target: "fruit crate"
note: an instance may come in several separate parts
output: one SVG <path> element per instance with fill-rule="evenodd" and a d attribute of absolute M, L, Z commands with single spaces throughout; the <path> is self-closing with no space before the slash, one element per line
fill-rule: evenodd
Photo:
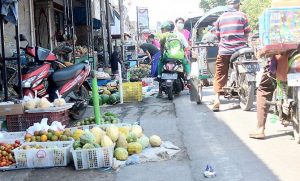
<path fill-rule="evenodd" d="M 56 167 L 62 167 L 67 166 L 70 162 L 71 158 L 71 154 L 70 149 L 72 146 L 72 142 L 34 142 L 30 143 L 25 143 L 21 145 L 21 147 L 13 150 L 15 156 L 16 164 L 17 168 L 35 168 Z M 24 146 L 37 146 L 35 145 L 39 145 L 43 147 L 44 148 L 34 149 L 27 149 L 29 150 L 20 149 Z"/>
<path fill-rule="evenodd" d="M 73 157 L 74 165 L 76 170 L 92 169 L 97 168 L 108 168 L 112 167 L 113 162 L 113 158 L 114 146 L 110 146 L 112 147 L 104 147 L 91 149 L 81 150 L 74 150 L 72 146 L 71 151 Z"/>
<path fill-rule="evenodd" d="M 7 123 L 7 127 L 8 131 L 12 132 L 19 131 L 24 131 L 35 123 L 39 123 L 43 118 L 48 118 L 48 124 L 49 126 L 52 122 L 57 121 L 62 123 L 62 125 L 68 125 L 69 123 L 69 111 L 67 110 L 63 110 L 65 111 L 56 112 L 52 112 L 34 113 L 26 113 L 18 115 L 12 115 L 6 116 Z"/>
<path fill-rule="evenodd" d="M 123 93 L 123 101 L 126 102 L 138 102 L 142 101 L 142 82 L 127 82 L 122 84 L 123 89 L 122 87 Z"/>

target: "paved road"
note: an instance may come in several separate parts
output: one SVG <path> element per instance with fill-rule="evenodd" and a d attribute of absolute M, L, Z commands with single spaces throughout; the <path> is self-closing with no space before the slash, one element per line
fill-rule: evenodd
<path fill-rule="evenodd" d="M 124 121 L 129 123 L 140 122 L 148 136 L 154 134 L 160 135 L 162 139 L 171 141 L 181 148 L 181 152 L 176 155 L 173 159 L 168 161 L 148 163 L 124 167 L 117 171 L 90 170 L 84 171 L 74 171 L 73 167 L 62 168 L 23 170 L 0 173 L 0 180 L 26 180 L 30 181 L 39 180 L 84 180 L 125 181 L 129 180 L 134 181 L 139 181 L 143 180 L 148 181 L 193 181 L 208 180 L 201 175 L 205 167 L 208 163 L 214 166 L 217 173 L 217 177 L 211 180 L 229 181 L 233 180 L 258 181 L 274 181 L 278 180 L 295 181 L 299 180 L 300 172 L 300 146 L 293 141 L 290 132 L 290 128 L 284 128 L 278 123 L 268 123 L 268 136 L 266 140 L 253 140 L 248 138 L 248 133 L 255 125 L 255 112 L 245 112 L 238 110 L 236 101 L 225 101 L 220 113 L 214 113 L 209 110 L 209 104 L 212 99 L 212 90 L 209 88 L 204 89 L 205 95 L 203 105 L 197 105 L 189 101 L 189 97 L 185 92 L 172 102 L 164 99 L 147 98 L 143 103 L 137 104 L 128 104 L 120 106 L 103 108 L 103 110 L 111 110 L 121 115 Z"/>

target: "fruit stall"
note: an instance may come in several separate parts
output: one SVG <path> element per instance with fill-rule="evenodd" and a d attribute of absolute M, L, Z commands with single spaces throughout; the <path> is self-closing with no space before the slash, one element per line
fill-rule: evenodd
<path fill-rule="evenodd" d="M 119 116 L 111 112 L 105 112 L 100 119 L 103 124 L 96 125 L 93 117 L 80 121 L 78 125 L 68 128 L 60 122 L 56 121 L 49 124 L 47 118 L 43 118 L 40 122 L 35 123 L 24 131 L 20 132 L 0 132 L 0 170 L 11 170 L 29 168 L 38 168 L 59 167 L 74 166 L 74 170 L 79 170 L 99 168 L 115 168 L 121 165 L 128 165 L 134 162 L 141 163 L 136 161 L 142 154 L 144 159 L 149 152 L 157 152 L 157 148 L 164 152 L 170 147 L 164 149 L 164 143 L 158 135 L 145 135 L 141 126 L 136 124 L 129 124 L 121 123 Z M 178 149 L 176 153 L 180 150 Z"/>

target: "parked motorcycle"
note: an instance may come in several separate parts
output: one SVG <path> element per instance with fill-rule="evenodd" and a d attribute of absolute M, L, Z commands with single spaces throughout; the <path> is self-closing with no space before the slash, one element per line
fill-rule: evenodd
<path fill-rule="evenodd" d="M 173 100 L 174 96 L 174 94 L 179 94 L 183 89 L 184 91 L 184 74 L 183 67 L 180 61 L 173 59 L 168 59 L 164 61 L 163 69 L 160 84 L 160 89 L 167 94 L 169 100 Z"/>
<path fill-rule="evenodd" d="M 231 56 L 230 61 L 230 67 L 227 84 L 223 89 L 224 97 L 229 99 L 234 98 L 239 99 L 240 103 L 241 109 L 245 111 L 249 111 L 252 107 L 255 99 L 256 81 L 256 74 L 260 69 L 259 63 L 255 56 L 254 52 L 252 48 L 243 48 L 238 51 Z M 217 45 L 212 43 L 207 44 L 200 44 L 192 48 L 199 54 L 197 60 L 199 68 L 199 75 L 197 78 L 201 80 L 205 78 L 213 76 L 215 74 L 215 70 L 210 67 L 215 67 L 215 62 L 207 62 L 207 48 L 212 47 L 217 47 Z M 197 100 L 197 103 L 201 103 L 202 95 L 201 81 L 198 81 L 192 77 L 192 87 L 198 92 L 196 97 L 198 96 L 199 98 L 193 98 L 193 100 Z M 192 92 L 190 96 L 194 95 Z"/>
<path fill-rule="evenodd" d="M 232 70 L 227 84 L 223 89 L 225 98 L 238 98 L 240 102 L 241 109 L 245 111 L 249 111 L 253 106 L 255 100 L 256 80 L 256 74 L 260 69 L 259 63 L 255 56 L 252 48 L 243 48 L 232 55 L 230 59 L 230 65 Z"/>
<path fill-rule="evenodd" d="M 274 106 L 273 113 L 278 116 L 282 124 L 286 127 L 292 124 L 293 128 L 294 136 L 296 142 L 300 144 L 300 107 L 299 103 L 300 99 L 300 81 L 299 83 L 300 77 L 300 49 L 293 52 L 290 57 L 288 63 L 289 67 L 288 76 L 288 81 L 287 88 L 278 81 L 277 82 L 277 87 L 273 95 L 273 101 L 267 103 Z"/>
<path fill-rule="evenodd" d="M 86 80 L 90 72 L 90 65 L 86 62 L 73 65 L 66 67 L 64 63 L 58 60 L 55 54 L 49 50 L 41 47 L 30 47 L 28 41 L 24 35 L 20 35 L 20 41 L 27 41 L 27 44 L 25 48 L 20 48 L 25 51 L 26 54 L 34 58 L 34 62 L 28 63 L 22 70 L 22 80 L 23 96 L 30 96 L 34 97 L 36 91 L 38 97 L 42 97 L 49 96 L 49 101 L 54 101 L 57 97 L 57 90 L 61 96 L 65 98 L 66 102 L 71 102 L 75 104 L 70 111 L 70 114 L 73 119 L 80 119 L 83 115 L 87 107 L 89 98 L 88 89 L 90 89 L 88 84 Z M 63 48 L 60 50 L 66 53 L 70 53 L 70 49 Z"/>

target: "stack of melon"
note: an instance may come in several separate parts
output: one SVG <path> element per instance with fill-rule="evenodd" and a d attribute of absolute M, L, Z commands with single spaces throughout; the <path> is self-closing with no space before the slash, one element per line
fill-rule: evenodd
<path fill-rule="evenodd" d="M 118 127 L 114 125 L 109 125 L 108 127 L 104 128 L 95 127 L 88 131 L 76 130 L 73 133 L 73 137 L 75 141 L 73 146 L 74 150 L 89 149 L 101 147 L 110 147 L 115 145 L 114 156 L 117 160 L 123 161 L 127 160 L 128 156 L 134 154 L 141 154 L 142 150 L 150 146 L 155 147 L 159 147 L 161 144 L 161 140 L 158 136 L 154 135 L 149 138 L 145 135 L 143 133 L 141 126 L 137 125 L 133 125 L 131 126 L 127 125 Z"/>
<path fill-rule="evenodd" d="M 114 155 L 117 160 L 121 160 L 122 161 L 127 160 L 129 154 L 130 155 L 135 154 L 139 154 L 143 151 L 142 150 L 146 148 L 150 145 L 153 147 L 159 147 L 161 144 L 161 139 L 157 136 L 154 135 L 150 137 L 150 139 L 145 135 L 143 133 L 142 128 L 138 125 L 134 125 L 130 127 L 128 126 L 119 127 L 118 129 L 119 133 L 119 136 L 116 142 L 116 148 L 114 152 Z"/>

